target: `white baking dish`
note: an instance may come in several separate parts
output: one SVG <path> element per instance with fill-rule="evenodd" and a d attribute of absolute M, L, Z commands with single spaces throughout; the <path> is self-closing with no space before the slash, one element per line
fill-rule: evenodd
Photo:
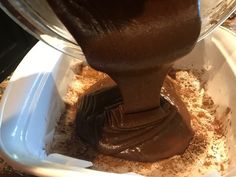
<path fill-rule="evenodd" d="M 14 73 L 1 101 L 0 110 L 0 141 L 1 153 L 10 164 L 20 169 L 39 176 L 52 176 L 63 177 L 67 176 L 71 177 L 76 176 L 123 176 L 117 174 L 94 171 L 84 168 L 91 166 L 91 162 L 84 161 L 57 154 L 46 155 L 45 146 L 51 142 L 55 126 L 57 121 L 64 109 L 64 104 L 62 98 L 73 75 L 70 65 L 80 61 L 65 55 L 39 41 L 35 46 L 27 55 L 23 60 Z M 216 104 L 220 105 L 219 108 L 229 107 L 233 110 L 231 115 L 232 122 L 232 132 L 229 137 L 232 148 L 230 153 L 233 164 L 236 164 L 236 112 L 234 108 L 236 105 L 236 36 L 232 33 L 223 28 L 219 28 L 202 42 L 198 44 L 192 53 L 175 64 L 175 68 L 203 68 L 208 71 L 206 75 L 208 92 Z M 236 168 L 231 170 L 226 177 L 236 175 Z M 209 175 L 217 176 L 217 171 Z M 134 174 L 122 174 L 125 176 L 136 175 Z M 221 109 L 218 109 L 218 114 L 220 114 Z"/>

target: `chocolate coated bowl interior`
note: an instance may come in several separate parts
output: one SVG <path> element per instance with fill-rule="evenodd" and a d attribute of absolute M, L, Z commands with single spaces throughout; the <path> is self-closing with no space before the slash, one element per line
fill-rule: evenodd
<path fill-rule="evenodd" d="M 54 47 L 76 58 L 81 55 L 81 50 L 73 38 L 65 27 L 56 16 L 45 0 L 20 0 L 16 1 L 10 0 L 0 0 L 0 7 L 5 11 L 25 29 L 30 32 L 34 34 L 37 38 L 42 40 Z M 235 9 L 236 4 L 236 0 L 200 0 L 201 7 L 200 12 L 201 10 L 202 27 L 201 34 L 199 40 L 203 39 L 229 16 Z M 81 59 L 81 57 L 78 58 Z"/>

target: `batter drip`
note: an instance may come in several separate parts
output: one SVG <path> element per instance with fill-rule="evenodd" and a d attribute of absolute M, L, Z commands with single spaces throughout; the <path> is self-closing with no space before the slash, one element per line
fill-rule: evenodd
<path fill-rule="evenodd" d="M 160 93 L 164 80 L 168 72 L 174 61 L 190 52 L 196 43 L 200 30 L 200 22 L 198 0 L 120 0 L 116 1 L 106 0 L 47 0 L 52 8 L 80 45 L 90 66 L 98 70 L 106 73 L 117 83 L 118 87 L 98 91 L 86 96 L 82 102 L 78 114 L 78 133 L 82 139 L 90 144 L 102 153 L 112 155 L 130 160 L 145 161 L 155 161 L 164 158 L 183 153 L 192 137 L 193 133 L 191 129 L 189 116 L 185 107 L 176 94 L 170 83 L 165 86 L 166 91 L 165 98 L 161 98 Z"/>

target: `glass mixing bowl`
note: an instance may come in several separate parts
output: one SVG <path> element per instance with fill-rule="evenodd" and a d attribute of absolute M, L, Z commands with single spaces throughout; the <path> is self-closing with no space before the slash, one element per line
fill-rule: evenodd
<path fill-rule="evenodd" d="M 81 58 L 82 53 L 79 46 L 64 26 L 53 12 L 45 0 L 0 0 L 0 7 L 10 16 L 25 29 L 39 39 L 47 43 L 57 49 L 76 58 Z M 233 13 L 236 8 L 236 0 L 201 0 L 201 9 L 202 27 L 201 34 L 199 38 L 199 41 L 208 35 L 215 28 L 223 22 Z"/>

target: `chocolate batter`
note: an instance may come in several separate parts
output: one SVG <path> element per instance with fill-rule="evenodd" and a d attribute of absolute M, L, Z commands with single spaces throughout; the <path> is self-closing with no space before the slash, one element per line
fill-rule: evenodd
<path fill-rule="evenodd" d="M 113 87 L 103 90 L 97 91 L 86 96 L 81 103 L 78 114 L 78 133 L 80 137 L 102 153 L 112 155 L 130 160 L 145 161 L 154 161 L 183 153 L 190 141 L 193 135 L 191 128 L 189 115 L 185 107 L 176 94 L 171 84 L 167 84 L 165 98 L 160 96 L 160 91 L 164 80 L 170 68 L 174 61 L 190 52 L 194 46 L 199 35 L 201 26 L 199 12 L 199 5 L 197 0 L 121 0 L 114 1 L 108 0 L 47 0 L 52 8 L 80 45 L 90 66 L 98 70 L 106 73 L 117 83 L 118 87 Z"/>

